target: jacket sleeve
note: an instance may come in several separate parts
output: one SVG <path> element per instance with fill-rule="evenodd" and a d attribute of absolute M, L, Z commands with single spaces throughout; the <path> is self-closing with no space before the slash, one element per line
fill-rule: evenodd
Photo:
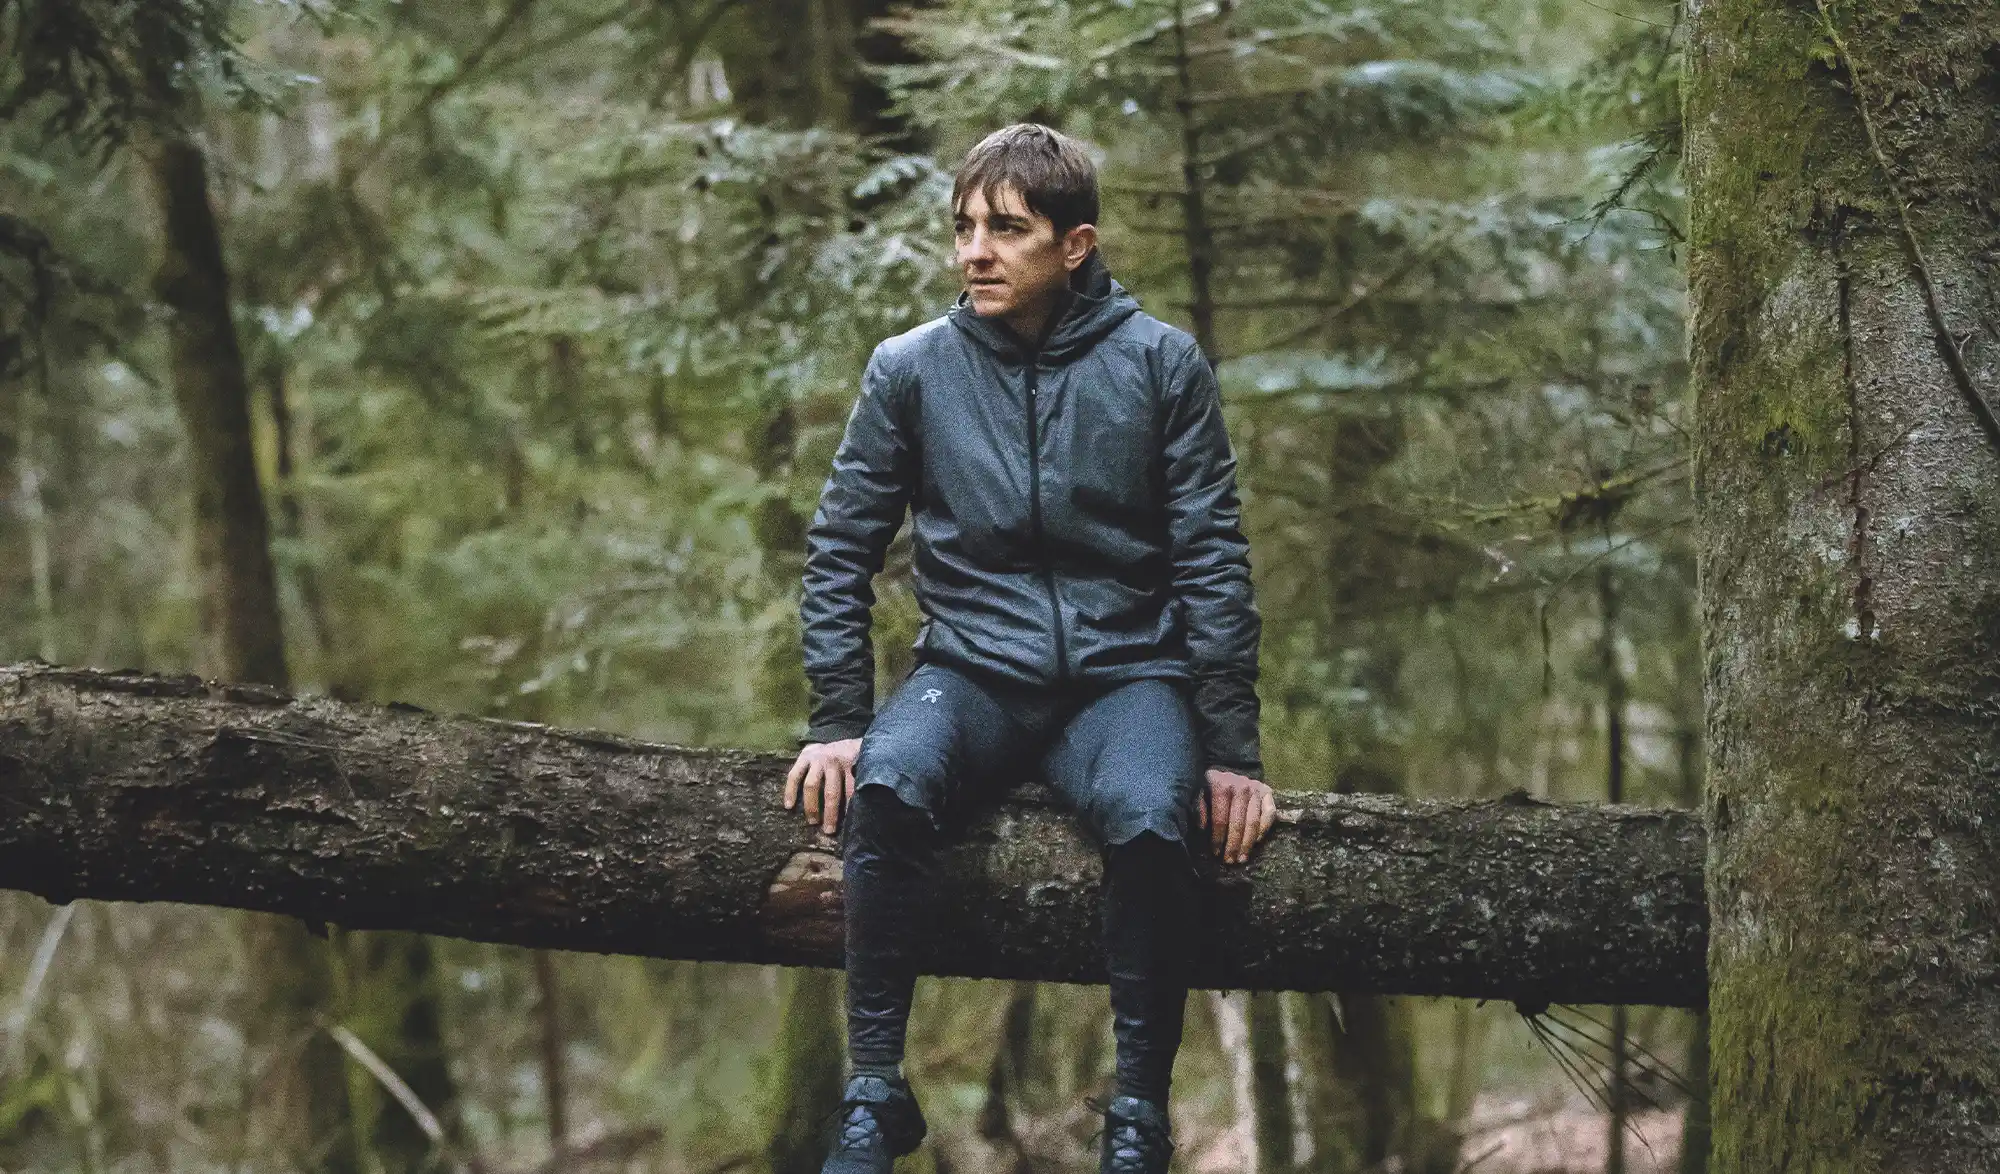
<path fill-rule="evenodd" d="M 862 736 L 873 718 L 874 658 L 870 633 L 874 575 L 882 569 L 887 549 L 901 525 L 917 483 L 918 459 L 908 416 L 909 392 L 879 346 L 865 367 L 860 388 L 808 531 L 800 611 L 804 665 L 813 698 L 806 742 L 833 741 Z"/>
<path fill-rule="evenodd" d="M 1235 461 L 1225 429 L 1217 380 L 1200 348 L 1190 345 L 1178 361 L 1168 360 L 1164 438 L 1166 504 L 1175 587 L 1186 620 L 1200 741 L 1206 764 L 1261 778 L 1257 684 L 1261 620 L 1254 601 L 1248 543 L 1241 531 Z"/>

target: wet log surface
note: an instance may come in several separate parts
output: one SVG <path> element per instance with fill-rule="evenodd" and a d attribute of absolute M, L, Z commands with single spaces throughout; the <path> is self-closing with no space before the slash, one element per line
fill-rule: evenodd
<path fill-rule="evenodd" d="M 334 702 L 206 681 L 27 665 L 0 669 L 0 886 L 49 898 L 180 902 L 271 911 L 354 928 L 394 928 L 517 945 L 701 960 L 839 966 L 841 955 L 838 845 L 777 803 L 788 757 L 654 744 L 600 734 Z M 1200 986 L 1480 997 L 1520 1001 L 1700 1006 L 1705 1000 L 1704 830 L 1690 812 L 1542 803 L 1519 797 L 1470 804 L 1282 792 L 1280 823 L 1249 865 L 1223 868 L 1203 854 L 1207 882 L 1188 918 Z M 1041 787 L 1026 783 L 954 836 L 943 870 L 945 917 L 926 964 L 932 974 L 1101 982 L 1097 895 L 1100 856 Z"/>

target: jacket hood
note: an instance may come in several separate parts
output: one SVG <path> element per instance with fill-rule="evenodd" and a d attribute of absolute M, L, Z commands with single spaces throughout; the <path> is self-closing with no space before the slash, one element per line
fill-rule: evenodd
<path fill-rule="evenodd" d="M 1137 299 L 1110 275 L 1099 250 L 1094 248 L 1081 265 L 1072 272 L 1067 290 L 1038 351 L 1045 361 L 1066 363 L 1082 355 L 1140 308 Z M 947 315 L 953 325 L 1005 360 L 1024 363 L 1032 352 L 999 317 L 982 317 L 972 309 L 969 292 L 962 292 Z"/>

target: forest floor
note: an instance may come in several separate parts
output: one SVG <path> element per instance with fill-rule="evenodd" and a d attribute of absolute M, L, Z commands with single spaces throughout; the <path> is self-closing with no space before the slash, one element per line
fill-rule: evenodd
<path fill-rule="evenodd" d="M 1608 1115 L 1573 1094 L 1567 1099 L 1481 1096 L 1476 1104 L 1454 1174 L 1601 1174 L 1607 1165 Z M 996 1142 L 974 1137 L 937 1138 L 936 1143 L 948 1152 L 939 1168 L 1061 1170 L 1085 1168 L 1094 1149 L 1083 1141 L 1096 1123 L 1095 1115 L 1081 1111 L 1017 1123 L 1011 1141 Z M 1640 1112 L 1629 1117 L 1624 1146 L 1626 1174 L 1678 1174 L 1684 1112 L 1676 1110 Z M 1240 1127 L 1179 1138 L 1192 1174 L 1239 1174 L 1253 1168 L 1249 1128 Z"/>
<path fill-rule="evenodd" d="M 1481 1096 L 1475 1105 L 1470 1129 L 1461 1149 L 1460 1174 L 1598 1174 L 1608 1167 L 1609 1115 L 1577 1097 L 1556 1105 L 1524 1099 Z M 1679 1167 L 1684 1112 L 1679 1108 L 1669 1111 L 1640 1111 L 1628 1116 L 1624 1144 L 1627 1174 L 1673 1174 Z"/>
<path fill-rule="evenodd" d="M 1460 1153 L 1456 1174 L 1601 1174 L 1607 1167 L 1609 1116 L 1578 1098 L 1562 1103 L 1482 1096 L 1475 1106 L 1471 1126 Z M 1634 1113 L 1629 1119 L 1625 1139 L 1625 1167 L 1628 1174 L 1677 1174 L 1684 1114 L 1677 1110 Z M 1248 1128 L 1236 1128 L 1208 1139 L 1192 1151 L 1192 1169 L 1199 1174 L 1238 1174 L 1252 1167 Z"/>

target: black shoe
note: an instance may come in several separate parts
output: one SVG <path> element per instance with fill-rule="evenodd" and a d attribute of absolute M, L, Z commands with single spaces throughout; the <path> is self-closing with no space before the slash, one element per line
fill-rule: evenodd
<path fill-rule="evenodd" d="M 1100 1159 L 1099 1174 L 1166 1174 L 1174 1147 L 1170 1137 L 1170 1122 L 1163 1107 L 1131 1096 L 1116 1096 L 1106 1107 Z"/>
<path fill-rule="evenodd" d="M 891 1174 L 895 1158 L 916 1150 L 928 1129 L 917 1102 L 906 1082 L 859 1074 L 848 1081 L 838 1113 L 837 1130 L 821 1174 Z"/>

